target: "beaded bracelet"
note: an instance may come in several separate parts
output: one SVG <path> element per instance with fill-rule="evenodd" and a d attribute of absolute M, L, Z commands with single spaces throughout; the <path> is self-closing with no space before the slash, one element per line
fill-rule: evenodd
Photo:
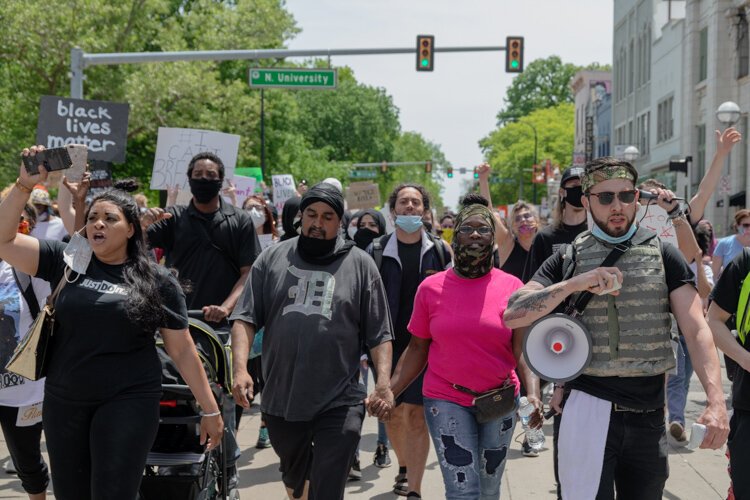
<path fill-rule="evenodd" d="M 16 182 L 15 183 L 16 187 L 21 191 L 27 194 L 28 194 L 32 193 L 32 189 L 26 186 L 21 183 L 20 178 L 17 178 Z"/>
<path fill-rule="evenodd" d="M 200 416 L 203 417 L 212 417 L 221 415 L 221 411 L 215 411 L 217 412 L 209 413 L 200 412 Z"/>

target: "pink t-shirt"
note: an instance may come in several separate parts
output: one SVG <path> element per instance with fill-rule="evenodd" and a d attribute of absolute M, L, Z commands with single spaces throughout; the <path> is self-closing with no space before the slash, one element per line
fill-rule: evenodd
<path fill-rule="evenodd" d="M 428 366 L 424 377 L 423 393 L 425 397 L 446 400 L 465 406 L 472 406 L 473 396 L 452 388 L 454 383 L 478 392 L 483 392 L 500 387 L 508 376 L 516 384 L 516 395 L 519 390 L 518 378 L 515 373 L 516 362 L 512 346 L 512 330 L 506 327 L 502 319 L 508 300 L 512 293 L 524 285 L 518 278 L 494 268 L 488 275 L 475 279 L 459 278 L 452 269 L 428 277 L 419 285 L 408 330 L 415 336 L 431 340 L 428 357 Z"/>

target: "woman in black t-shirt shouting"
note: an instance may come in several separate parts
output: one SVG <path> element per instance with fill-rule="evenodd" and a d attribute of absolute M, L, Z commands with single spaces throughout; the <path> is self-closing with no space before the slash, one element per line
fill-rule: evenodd
<path fill-rule="evenodd" d="M 95 197 L 86 215 L 85 240 L 81 240 L 70 270 L 63 261 L 64 244 L 56 241 L 42 241 L 16 233 L 19 216 L 34 185 L 46 181 L 47 171 L 41 166 L 37 175 L 29 175 L 22 165 L 15 186 L 0 204 L 0 258 L 26 273 L 50 281 L 53 288 L 63 279 L 67 280 L 56 302 L 56 322 L 45 389 L 43 422 L 50 459 L 55 497 L 62 500 L 131 500 L 136 497 L 147 455 L 157 433 L 161 387 L 161 369 L 154 343 L 154 330 L 159 329 L 167 350 L 202 408 L 201 439 L 211 449 L 220 444 L 223 428 L 221 416 L 188 331 L 184 295 L 174 277 L 149 259 L 134 200 L 124 192 L 113 190 Z M 38 146 L 23 150 L 23 156 L 34 155 L 44 147 Z"/>

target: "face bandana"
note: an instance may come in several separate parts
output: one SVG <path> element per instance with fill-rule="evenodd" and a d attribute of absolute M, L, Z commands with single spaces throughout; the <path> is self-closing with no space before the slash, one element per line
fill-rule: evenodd
<path fill-rule="evenodd" d="M 198 203 L 207 203 L 214 199 L 218 195 L 222 185 L 222 180 L 198 179 L 189 179 L 190 190 L 193 196 Z"/>
<path fill-rule="evenodd" d="M 454 262 L 454 270 L 461 276 L 467 278 L 478 278 L 488 274 L 491 270 L 493 263 L 493 250 L 495 226 L 494 217 L 488 208 L 481 205 L 476 204 L 465 207 L 458 215 L 455 221 L 455 228 L 460 228 L 464 221 L 472 216 L 477 215 L 484 219 L 492 230 L 487 245 L 476 245 L 475 240 L 470 240 L 469 245 L 460 244 L 458 240 L 463 239 L 458 234 L 454 234 L 452 245 L 455 257 Z"/>
<path fill-rule="evenodd" d="M 582 197 L 583 192 L 581 186 L 575 186 L 573 187 L 565 188 L 566 195 L 564 199 L 565 203 L 569 204 L 574 207 L 579 208 L 583 208 Z"/>
<path fill-rule="evenodd" d="M 366 228 L 360 228 L 356 233 L 353 238 L 354 241 L 358 248 L 365 250 L 375 238 L 380 234 Z"/>

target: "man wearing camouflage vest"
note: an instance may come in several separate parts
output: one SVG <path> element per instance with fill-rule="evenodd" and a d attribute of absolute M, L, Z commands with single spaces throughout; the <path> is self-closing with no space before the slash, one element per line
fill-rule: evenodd
<path fill-rule="evenodd" d="M 527 284 L 511 297 L 504 318 L 507 328 L 524 327 L 553 312 L 561 312 L 584 291 L 594 294 L 579 318 L 593 337 L 593 354 L 590 363 L 580 376 L 564 384 L 572 390 L 562 417 L 559 442 L 559 470 L 563 499 L 636 499 L 640 500 L 661 499 L 668 474 L 668 454 L 664 416 L 665 392 L 665 372 L 675 366 L 675 360 L 670 345 L 670 311 L 674 314 L 684 335 L 698 376 L 707 395 L 707 407 L 697 421 L 708 427 L 701 448 L 719 449 L 725 442 L 728 434 L 728 421 L 721 383 L 719 362 L 711 333 L 704 319 L 692 272 L 678 250 L 635 223 L 638 203 L 637 171 L 630 163 L 607 157 L 588 162 L 582 180 L 583 202 L 594 222 L 592 229 L 581 233 L 570 247 L 561 248 L 545 262 Z M 624 251 L 611 267 L 600 267 L 615 246 Z M 667 192 L 659 189 L 659 205 L 670 207 L 674 205 Z M 610 293 L 598 294 L 616 288 L 615 279 L 623 288 Z"/>

